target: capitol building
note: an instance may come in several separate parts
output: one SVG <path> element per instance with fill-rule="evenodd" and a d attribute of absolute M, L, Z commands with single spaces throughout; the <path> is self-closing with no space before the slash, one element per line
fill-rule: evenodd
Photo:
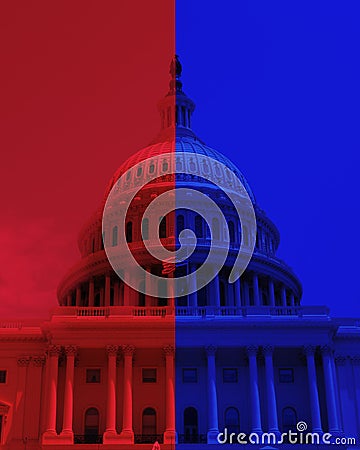
<path fill-rule="evenodd" d="M 242 435 L 244 440 L 270 432 L 275 436 L 302 429 L 320 436 L 331 435 L 332 442 L 344 448 L 360 448 L 360 319 L 333 319 L 324 305 L 302 306 L 302 286 L 298 277 L 286 263 L 277 257 L 280 235 L 279 230 L 258 204 L 251 188 L 242 173 L 225 155 L 207 146 L 191 129 L 195 104 L 184 92 L 181 80 L 181 66 L 177 58 L 172 64 L 169 92 L 159 103 L 161 130 L 150 145 L 136 153 L 121 165 L 109 182 L 103 202 L 80 230 L 78 242 L 81 257 L 64 275 L 58 285 L 58 306 L 47 321 L 0 322 L 0 449 L 14 450 L 65 449 L 151 449 L 156 440 L 164 450 L 200 450 L 210 443 L 230 447 L 229 434 Z M 146 206 L 173 187 L 186 187 L 199 191 L 218 205 L 226 220 L 226 230 L 215 214 L 209 222 L 191 208 L 182 207 L 158 219 L 159 242 L 169 251 L 179 248 L 179 234 L 189 228 L 196 237 L 196 246 L 191 255 L 173 268 L 156 258 L 145 246 L 152 225 L 143 216 Z M 220 270 L 214 263 L 212 278 L 206 285 L 193 275 L 180 294 L 170 297 L 161 278 L 187 277 L 200 268 L 212 248 L 219 249 L 226 245 L 228 254 Z M 115 186 L 119 202 L 130 192 L 135 193 L 123 225 L 113 223 L 111 230 L 103 231 L 103 213 L 106 201 Z M 120 277 L 107 257 L 119 248 L 122 234 L 145 276 L 135 280 L 125 271 Z M 229 195 L 240 195 L 234 178 L 240 181 L 256 217 L 256 231 L 246 221 L 240 221 Z M 232 283 L 229 278 L 240 248 L 249 254 L 250 261 L 243 273 Z M 287 437 L 280 443 L 272 442 L 272 448 L 293 448 Z M 152 275 L 161 279 L 149 295 L 147 288 Z M 267 445 L 247 441 L 249 448 L 259 449 Z M 321 441 L 310 448 L 325 448 L 327 444 Z"/>

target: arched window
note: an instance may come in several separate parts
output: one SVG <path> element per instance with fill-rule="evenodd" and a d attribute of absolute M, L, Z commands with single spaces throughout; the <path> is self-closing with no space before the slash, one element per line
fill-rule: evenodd
<path fill-rule="evenodd" d="M 156 440 L 157 429 L 156 422 L 156 411 L 152 408 L 147 408 L 143 410 L 142 419 L 142 433 L 143 437 L 142 442 L 146 442 L 147 440 L 152 443 Z"/>
<path fill-rule="evenodd" d="M 129 244 L 130 243 L 133 241 L 133 225 L 131 221 L 126 224 L 126 240 Z"/>
<path fill-rule="evenodd" d="M 240 431 L 240 424 L 239 413 L 236 407 L 230 407 L 226 409 L 225 414 L 225 428 L 227 428 L 228 434 L 229 435 L 230 433 L 234 433 L 238 434 Z"/>
<path fill-rule="evenodd" d="M 118 227 L 116 226 L 114 226 L 112 232 L 112 246 L 117 246 L 118 244 Z"/>
<path fill-rule="evenodd" d="M 197 410 L 193 407 L 189 407 L 184 410 L 184 437 L 185 443 L 197 443 L 198 441 L 198 415 Z"/>
<path fill-rule="evenodd" d="M 195 218 L 195 233 L 198 239 L 199 238 L 203 238 L 204 236 L 203 217 L 202 219 L 201 215 L 196 215 Z"/>
<path fill-rule="evenodd" d="M 95 408 L 88 408 L 85 413 L 85 422 L 84 431 L 85 439 L 85 443 L 96 443 L 98 439 L 99 431 L 99 413 L 97 409 Z"/>
<path fill-rule="evenodd" d="M 185 228 L 185 220 L 184 215 L 180 214 L 181 215 L 177 215 L 176 224 L 177 230 L 176 235 L 179 236 L 180 232 L 184 230 Z"/>
<path fill-rule="evenodd" d="M 297 419 L 297 415 L 295 409 L 291 407 L 284 407 L 282 411 L 282 431 L 284 432 L 288 432 L 289 430 L 296 431 Z"/>
<path fill-rule="evenodd" d="M 166 238 L 167 234 L 166 223 L 166 217 L 160 217 L 159 224 L 159 235 L 160 239 L 165 238 Z"/>
<path fill-rule="evenodd" d="M 142 239 L 144 240 L 148 240 L 149 238 L 149 220 L 150 219 L 146 218 L 142 220 Z"/>
<path fill-rule="evenodd" d="M 217 218 L 213 218 L 212 221 L 212 238 L 215 240 L 220 240 L 220 232 L 219 221 Z"/>
<path fill-rule="evenodd" d="M 229 235 L 230 243 L 235 243 L 235 227 L 234 222 L 230 220 L 228 223 Z"/>

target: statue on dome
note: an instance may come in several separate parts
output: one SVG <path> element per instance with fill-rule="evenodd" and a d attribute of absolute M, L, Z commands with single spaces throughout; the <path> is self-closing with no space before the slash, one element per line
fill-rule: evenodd
<path fill-rule="evenodd" d="M 182 66 L 180 62 L 179 57 L 180 56 L 176 55 L 175 56 L 171 62 L 170 66 L 170 70 L 169 72 L 173 79 L 174 78 L 178 79 L 181 77 L 182 71 Z"/>

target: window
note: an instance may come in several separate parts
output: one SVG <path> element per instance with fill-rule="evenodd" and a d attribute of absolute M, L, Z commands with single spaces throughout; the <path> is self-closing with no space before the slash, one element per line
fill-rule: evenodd
<path fill-rule="evenodd" d="M 114 226 L 112 232 L 112 246 L 117 246 L 118 244 L 118 227 L 116 226 Z"/>
<path fill-rule="evenodd" d="M 224 368 L 223 371 L 223 382 L 226 383 L 237 383 L 238 381 L 238 372 L 236 368 Z"/>
<path fill-rule="evenodd" d="M 294 370 L 291 368 L 280 368 L 279 371 L 279 382 L 282 383 L 293 383 L 294 381 Z"/>
<path fill-rule="evenodd" d="M 236 407 L 230 407 L 226 409 L 225 414 L 225 428 L 227 428 L 229 434 L 230 433 L 239 433 L 240 431 L 240 426 L 239 413 Z"/>
<path fill-rule="evenodd" d="M 289 407 L 285 407 L 282 411 L 282 429 L 285 433 L 291 430 L 293 431 L 295 430 L 296 431 L 297 420 L 297 416 L 296 412 L 293 408 Z"/>
<path fill-rule="evenodd" d="M 99 428 L 99 413 L 97 409 L 95 408 L 90 408 L 86 410 L 85 415 L 84 433 L 85 435 L 85 443 L 94 444 L 98 442 Z"/>
<path fill-rule="evenodd" d="M 149 220 L 150 219 L 146 218 L 142 220 L 142 236 L 143 240 L 148 240 L 149 238 Z"/>
<path fill-rule="evenodd" d="M 217 218 L 213 218 L 212 221 L 212 239 L 216 240 L 220 240 L 220 232 L 219 221 Z"/>
<path fill-rule="evenodd" d="M 142 418 L 142 431 L 143 439 L 145 439 L 145 442 L 152 443 L 154 442 L 154 437 L 155 437 L 157 433 L 156 420 L 156 411 L 152 408 L 147 408 L 143 411 Z"/>
<path fill-rule="evenodd" d="M 152 162 L 149 167 L 149 172 L 150 174 L 154 173 L 155 169 L 155 166 Z"/>
<path fill-rule="evenodd" d="M 142 379 L 143 383 L 156 383 L 157 379 L 157 374 L 156 369 L 149 368 L 151 369 L 142 369 Z"/>
<path fill-rule="evenodd" d="M 2 384 L 6 383 L 7 373 L 7 371 L 5 370 L 0 370 L 0 383 L 4 383 Z"/>
<path fill-rule="evenodd" d="M 219 285 L 220 291 L 220 306 L 222 306 L 222 307 L 226 306 L 226 290 L 225 283 L 222 281 L 221 280 Z"/>
<path fill-rule="evenodd" d="M 185 443 L 197 443 L 199 438 L 198 433 L 198 414 L 196 409 L 192 407 L 189 407 L 184 410 L 184 439 Z"/>
<path fill-rule="evenodd" d="M 87 369 L 86 372 L 86 383 L 100 383 L 100 373 L 101 373 L 100 369 Z"/>
<path fill-rule="evenodd" d="M 233 221 L 229 221 L 228 223 L 229 235 L 230 243 L 235 243 L 235 226 Z"/>
<path fill-rule="evenodd" d="M 132 232 L 132 222 L 128 222 L 126 225 L 126 241 L 129 243 L 131 243 L 133 239 Z"/>
<path fill-rule="evenodd" d="M 204 237 L 203 224 L 203 219 L 200 215 L 196 215 L 195 218 L 195 233 L 197 238 L 202 238 Z"/>
<path fill-rule="evenodd" d="M 195 368 L 184 368 L 183 371 L 183 382 L 186 383 L 197 383 L 197 369 Z"/>
<path fill-rule="evenodd" d="M 167 233 L 166 224 L 166 217 L 160 217 L 159 224 L 159 239 L 166 238 Z"/>
<path fill-rule="evenodd" d="M 137 172 L 137 177 L 140 177 L 142 174 L 142 167 L 138 167 Z"/>
<path fill-rule="evenodd" d="M 177 225 L 177 237 L 180 233 L 180 232 L 184 230 L 185 226 L 185 222 L 184 215 L 178 215 L 177 218 L 176 227 Z"/>

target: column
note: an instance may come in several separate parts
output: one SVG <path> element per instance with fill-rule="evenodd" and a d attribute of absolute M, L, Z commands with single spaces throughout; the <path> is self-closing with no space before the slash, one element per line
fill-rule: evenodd
<path fill-rule="evenodd" d="M 276 396 L 274 378 L 273 355 L 274 348 L 271 346 L 264 346 L 263 351 L 265 358 L 266 387 L 267 401 L 267 412 L 268 432 L 279 433 L 278 421 Z"/>
<path fill-rule="evenodd" d="M 133 394 L 132 396 L 133 388 L 133 379 L 132 372 L 133 356 L 135 351 L 135 347 L 131 345 L 126 345 L 122 347 L 122 351 L 124 358 L 124 365 L 123 408 L 123 423 L 122 430 L 120 434 L 121 443 L 126 444 L 134 444 L 133 421 Z"/>
<path fill-rule="evenodd" d="M 94 306 L 94 281 L 92 278 L 89 282 L 89 306 L 92 307 Z"/>
<path fill-rule="evenodd" d="M 48 350 L 49 377 L 47 411 L 46 430 L 43 435 L 42 439 L 42 443 L 45 444 L 50 442 L 57 437 L 56 428 L 57 395 L 58 371 L 58 366 L 59 356 L 61 353 L 61 346 L 51 345 Z"/>
<path fill-rule="evenodd" d="M 74 377 L 75 358 L 77 351 L 77 347 L 70 345 L 65 348 L 66 360 L 65 390 L 64 397 L 63 425 L 61 435 L 66 438 L 66 443 L 73 443 L 73 399 Z M 62 441 L 64 444 L 65 442 L 63 439 Z"/>
<path fill-rule="evenodd" d="M 335 364 L 335 360 L 334 356 L 333 356 L 330 361 L 331 361 L 332 370 L 335 383 L 334 385 L 335 395 L 336 404 L 337 416 L 339 430 L 342 432 L 343 430 L 341 413 L 340 406 L 339 386 L 338 383 L 337 370 Z"/>
<path fill-rule="evenodd" d="M 188 303 L 190 307 L 197 307 L 197 281 L 196 276 L 194 273 L 196 270 L 196 266 L 191 266 L 190 263 L 188 267 L 189 285 L 189 290 L 193 290 L 194 292 L 190 294 L 189 293 L 188 299 L 189 303 Z M 189 274 L 193 274 L 192 276 Z"/>
<path fill-rule="evenodd" d="M 312 431 L 322 433 L 322 429 L 321 420 L 319 398 L 318 392 L 316 372 L 315 361 L 314 357 L 316 348 L 317 347 L 309 345 L 304 347 L 304 351 L 306 356 L 307 362 L 308 380 L 309 388 L 310 404 L 312 424 Z"/>
<path fill-rule="evenodd" d="M 79 285 L 76 289 L 76 306 L 81 306 L 81 289 Z"/>
<path fill-rule="evenodd" d="M 251 421 L 252 433 L 262 433 L 261 418 L 260 402 L 258 382 L 257 356 L 258 350 L 258 346 L 249 346 L 246 348 L 249 362 L 250 395 Z"/>
<path fill-rule="evenodd" d="M 357 417 L 356 416 L 357 422 L 357 432 L 359 436 L 360 434 L 360 355 L 355 355 L 350 358 L 351 362 L 353 377 L 353 387 L 355 395 L 355 403 L 357 407 L 356 409 Z"/>
<path fill-rule="evenodd" d="M 286 307 L 287 305 L 286 293 L 286 289 L 285 285 L 282 285 L 281 288 L 281 302 L 282 306 Z"/>
<path fill-rule="evenodd" d="M 234 290 L 235 302 L 234 302 L 236 307 L 241 307 L 241 277 L 240 277 L 235 281 L 234 286 Z"/>
<path fill-rule="evenodd" d="M 24 429 L 23 435 L 30 440 L 39 440 L 39 429 L 41 429 L 41 404 L 42 394 L 44 387 L 43 372 L 43 368 L 45 361 L 44 355 L 33 355 L 28 370 L 28 374 L 26 386 L 25 410 Z"/>
<path fill-rule="evenodd" d="M 110 306 L 110 275 L 106 275 L 105 278 L 105 306 Z"/>
<path fill-rule="evenodd" d="M 211 288 L 210 293 L 212 294 L 213 298 L 212 305 L 216 307 L 220 307 L 220 287 L 219 274 L 217 273 L 215 277 L 212 281 L 211 284 Z"/>
<path fill-rule="evenodd" d="M 154 306 L 152 305 L 154 297 L 147 294 L 150 292 L 151 292 L 151 268 L 149 265 L 147 268 L 146 266 L 145 285 L 146 292 L 145 299 L 145 306 L 149 307 L 150 306 Z"/>
<path fill-rule="evenodd" d="M 24 438 L 23 432 L 24 426 L 25 405 L 25 401 L 26 397 L 25 394 L 28 375 L 28 368 L 30 361 L 30 357 L 28 356 L 17 358 L 18 373 L 17 374 L 18 376 L 16 389 L 17 393 L 17 400 L 14 406 L 14 418 L 13 431 L 14 439 L 19 440 Z"/>
<path fill-rule="evenodd" d="M 329 432 L 333 434 L 338 434 L 340 431 L 338 420 L 338 416 L 336 396 L 335 386 L 337 382 L 335 375 L 332 368 L 331 360 L 333 357 L 331 348 L 328 346 L 323 346 L 321 349 L 323 365 L 325 384 L 326 400 L 328 420 L 329 428 Z"/>
<path fill-rule="evenodd" d="M 164 348 L 165 357 L 166 363 L 166 407 L 165 411 L 166 415 L 166 429 L 164 435 L 164 444 L 176 444 L 175 418 L 175 398 L 174 383 L 175 379 L 174 372 L 174 358 L 175 352 L 174 347 L 169 345 Z"/>
<path fill-rule="evenodd" d="M 258 281 L 258 277 L 256 273 L 255 274 L 254 272 L 252 282 L 253 280 L 253 286 L 254 304 L 255 306 L 259 306 L 260 304 L 259 288 Z"/>
<path fill-rule="evenodd" d="M 106 349 L 108 357 L 108 370 L 107 393 L 107 398 L 106 421 L 106 430 L 104 434 L 103 439 L 104 444 L 118 443 L 118 436 L 116 430 L 116 363 L 118 348 L 118 346 L 114 345 L 108 345 Z"/>
<path fill-rule="evenodd" d="M 275 298 L 274 287 L 274 283 L 272 279 L 273 278 L 269 278 L 268 282 L 269 298 L 269 302 L 270 306 L 275 306 Z"/>
<path fill-rule="evenodd" d="M 207 395 L 208 399 L 208 424 L 207 443 L 209 444 L 218 443 L 217 438 L 219 433 L 218 420 L 217 390 L 216 389 L 216 367 L 215 360 L 216 348 L 213 346 L 207 346 L 206 349 L 207 356 L 208 376 L 208 383 L 207 387 L 208 393 Z"/>
<path fill-rule="evenodd" d="M 67 299 L 66 302 L 66 306 L 72 306 L 71 297 L 71 296 L 69 293 L 66 298 Z"/>

